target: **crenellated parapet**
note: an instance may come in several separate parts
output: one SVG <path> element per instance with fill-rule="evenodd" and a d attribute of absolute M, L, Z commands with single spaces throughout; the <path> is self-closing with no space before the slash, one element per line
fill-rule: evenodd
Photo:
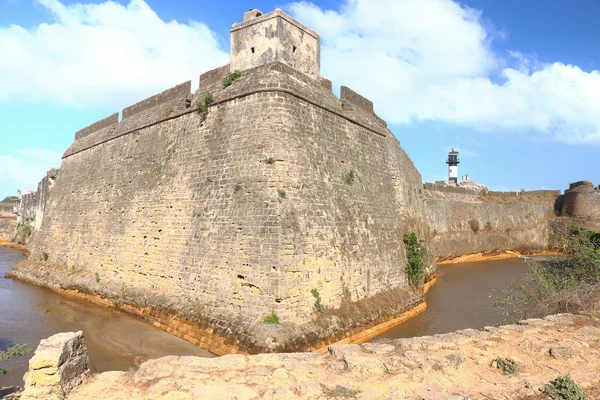
<path fill-rule="evenodd" d="M 75 136 L 75 140 L 78 140 L 98 131 L 105 129 L 113 129 L 119 121 L 119 113 L 115 113 L 103 119 L 92 124 L 87 127 L 76 132 Z"/>

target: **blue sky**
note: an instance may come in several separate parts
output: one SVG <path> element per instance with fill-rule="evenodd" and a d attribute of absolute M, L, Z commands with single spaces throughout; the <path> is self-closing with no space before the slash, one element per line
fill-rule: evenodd
<path fill-rule="evenodd" d="M 77 2 L 52 0 L 0 0 L 0 109 L 0 198 L 14 193 L 20 188 L 32 189 L 49 167 L 59 166 L 61 153 L 72 143 L 74 132 L 128 105 L 190 78 L 196 85 L 198 74 L 227 62 L 230 24 L 241 21 L 244 10 L 258 8 L 265 12 L 280 7 L 322 35 L 322 75 L 333 80 L 335 89 L 345 84 L 374 101 L 376 112 L 385 119 L 427 182 L 446 178 L 445 157 L 451 146 L 460 150 L 459 175 L 468 173 L 471 178 L 495 190 L 564 189 L 570 182 L 586 178 L 600 184 L 598 158 L 600 143 L 600 0 L 565 1 L 469 0 L 459 3 L 448 0 L 365 0 L 294 2 L 279 1 L 179 2 L 151 0 Z"/>

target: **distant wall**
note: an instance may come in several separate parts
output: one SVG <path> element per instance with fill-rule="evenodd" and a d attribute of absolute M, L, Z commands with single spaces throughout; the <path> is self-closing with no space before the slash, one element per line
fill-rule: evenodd
<path fill-rule="evenodd" d="M 425 202 L 428 220 L 433 233 L 433 244 L 437 257 L 448 258 L 484 251 L 507 250 L 541 250 L 545 248 L 547 235 L 547 221 L 554 215 L 554 200 L 545 200 L 508 203 L 488 203 L 477 196 L 469 195 L 445 195 L 427 191 Z"/>
<path fill-rule="evenodd" d="M 46 175 L 38 184 L 38 188 L 36 197 L 36 201 L 34 223 L 34 229 L 40 229 L 41 225 L 51 191 L 58 177 L 59 170 L 55 168 L 48 171 Z"/>
<path fill-rule="evenodd" d="M 564 195 L 562 209 L 566 215 L 577 218 L 600 219 L 600 190 L 596 189 L 591 181 L 581 181 L 570 184 L 569 188 Z"/>
<path fill-rule="evenodd" d="M 20 200 L 18 212 L 18 223 L 22 225 L 34 226 L 35 222 L 35 214 L 38 200 L 38 196 L 37 192 L 31 192 L 22 195 Z"/>
<path fill-rule="evenodd" d="M 17 219 L 16 216 L 0 216 L 0 241 L 7 241 L 12 240 L 15 234 L 16 227 L 17 223 Z"/>

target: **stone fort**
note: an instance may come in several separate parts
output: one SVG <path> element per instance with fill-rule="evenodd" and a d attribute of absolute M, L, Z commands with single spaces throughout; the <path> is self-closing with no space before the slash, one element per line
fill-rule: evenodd
<path fill-rule="evenodd" d="M 483 199 L 478 194 L 423 185 L 421 176 L 384 121 L 375 114 L 372 102 L 347 87 L 341 86 L 339 99 L 332 91 L 332 83 L 320 75 L 320 35 L 278 9 L 266 15 L 252 9 L 231 30 L 231 63 L 200 75 L 199 87 L 192 92 L 190 80 L 129 107 L 75 133 L 74 142 L 66 151 L 50 196 L 45 195 L 44 214 L 28 245 L 32 257 L 17 267 L 13 276 L 69 294 L 92 295 L 217 354 L 318 349 L 332 342 L 359 341 L 401 320 L 411 310 L 424 309 L 423 289 L 410 286 L 405 270 L 407 263 L 403 234 L 414 231 L 426 248 L 425 281 L 435 278 L 436 258 L 497 249 L 544 249 L 548 235 L 548 216 L 554 211 L 557 193 L 540 192 L 505 202 L 505 194 Z M 265 317 L 275 313 L 281 324 L 265 324 Z M 477 233 L 470 220 L 487 227 Z"/>

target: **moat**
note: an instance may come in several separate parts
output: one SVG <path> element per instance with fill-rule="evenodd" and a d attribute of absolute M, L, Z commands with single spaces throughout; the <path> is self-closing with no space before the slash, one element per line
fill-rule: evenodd
<path fill-rule="evenodd" d="M 43 288 L 32 286 L 13 279 L 4 279 L 4 274 L 11 271 L 16 264 L 26 257 L 18 250 L 0 248 L 0 350 L 15 344 L 27 343 L 35 348 L 41 340 L 59 332 L 75 331 L 82 330 L 86 338 L 92 364 L 96 371 L 125 370 L 135 365 L 138 361 L 170 355 L 190 355 L 213 357 L 213 355 L 183 340 L 128 316 L 84 302 L 70 299 Z M 0 386 L 23 385 L 23 375 L 27 370 L 29 357 L 22 357 L 2 364 L 11 371 L 6 375 L 0 375 Z"/>
<path fill-rule="evenodd" d="M 180 339 L 125 315 L 90 304 L 66 298 L 51 291 L 9 279 L 0 279 L 0 349 L 16 343 L 27 343 L 35 347 L 40 340 L 58 332 L 82 330 L 87 340 L 93 366 L 97 371 L 126 370 L 136 364 L 136 359 L 156 358 L 167 355 L 195 355 L 209 357 L 214 356 Z M 378 337 L 405 337 L 430 335 L 468 328 L 478 328 L 495 324 L 503 318 L 502 312 L 494 307 L 494 297 L 490 292 L 502 290 L 506 285 L 523 277 L 527 269 L 525 263 L 518 259 L 442 265 L 438 266 L 439 282 L 427 294 L 428 311 L 386 332 Z M 12 372 L 0 378 L 1 385 L 22 384 L 22 377 L 27 368 L 28 356 L 7 363 Z M 0 248 L 0 272 L 2 276 L 24 258 L 20 251 Z"/>
<path fill-rule="evenodd" d="M 494 306 L 496 297 L 505 288 L 524 277 L 527 272 L 527 264 L 519 258 L 465 263 L 438 265 L 438 283 L 431 288 L 426 297 L 428 307 L 427 311 L 383 333 L 377 338 L 400 338 L 440 334 L 468 328 L 480 329 L 488 325 L 494 325 L 504 319 L 502 311 Z"/>

